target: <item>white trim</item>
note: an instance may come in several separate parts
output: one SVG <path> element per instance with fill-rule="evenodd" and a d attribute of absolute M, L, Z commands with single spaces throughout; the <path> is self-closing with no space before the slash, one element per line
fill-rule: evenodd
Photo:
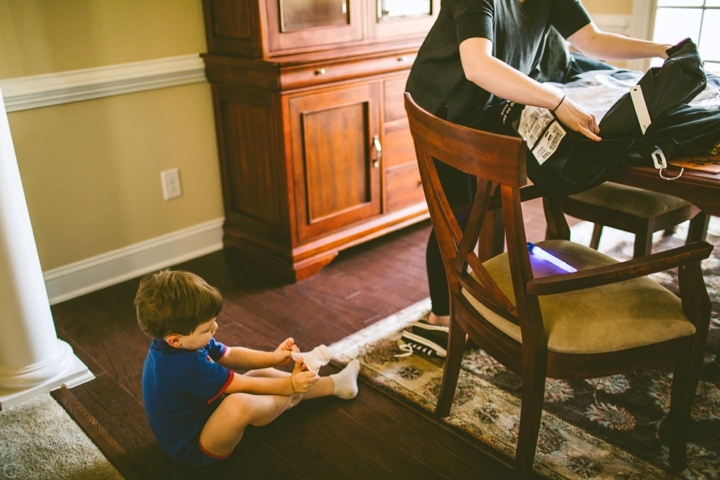
<path fill-rule="evenodd" d="M 30 109 L 141 91 L 206 81 L 204 63 L 198 54 L 170 57 L 147 61 L 113 65 L 100 67 L 0 80 L 0 86 L 8 112 Z"/>
<path fill-rule="evenodd" d="M 592 17 L 593 21 L 598 27 L 602 31 L 624 35 L 629 35 L 632 21 L 632 16 L 623 14 L 594 14 Z"/>
<path fill-rule="evenodd" d="M 187 261 L 222 249 L 223 222 L 225 218 L 219 218 L 116 250 L 82 260 L 78 262 L 44 272 L 44 278 L 51 305 L 71 299 L 136 277 L 153 271 Z"/>
<path fill-rule="evenodd" d="M 629 36 L 639 39 L 651 40 L 655 9 L 656 4 L 655 0 L 633 0 L 633 4 L 631 16 L 631 26 L 629 30 Z M 639 71 L 646 71 L 650 65 L 650 59 L 639 59 L 627 61 L 627 68 Z"/>
<path fill-rule="evenodd" d="M 639 39 L 650 40 L 652 35 L 652 25 L 654 21 L 655 0 L 633 0 L 633 4 L 631 16 L 631 22 L 632 26 L 630 32 L 631 36 Z"/>

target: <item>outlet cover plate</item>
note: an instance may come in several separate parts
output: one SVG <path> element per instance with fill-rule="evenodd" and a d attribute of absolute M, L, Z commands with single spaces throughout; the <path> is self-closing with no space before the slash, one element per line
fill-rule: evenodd
<path fill-rule="evenodd" d="M 182 188 L 180 178 L 179 169 L 177 168 L 172 169 L 161 172 L 161 176 L 163 189 L 164 199 L 168 200 L 182 196 Z"/>

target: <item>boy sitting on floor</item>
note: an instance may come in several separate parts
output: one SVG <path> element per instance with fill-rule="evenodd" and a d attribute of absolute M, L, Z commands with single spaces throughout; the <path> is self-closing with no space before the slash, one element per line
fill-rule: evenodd
<path fill-rule="evenodd" d="M 144 276 L 134 299 L 139 323 L 143 330 L 154 338 L 145 361 L 142 378 L 143 399 L 149 422 L 160 447 L 178 463 L 200 466 L 210 465 L 228 457 L 240 441 L 246 427 L 266 425 L 301 400 L 331 395 L 350 400 L 356 396 L 359 365 L 355 360 L 339 373 L 328 377 L 318 377 L 316 372 L 304 370 L 302 360 L 296 361 L 292 374 L 271 368 L 289 363 L 293 352 L 300 352 L 292 338 L 286 339 L 274 352 L 265 352 L 239 347 L 229 347 L 212 339 L 218 327 L 216 319 L 222 308 L 222 297 L 219 291 L 193 273 L 166 270 Z M 233 370 L 249 370 L 244 375 Z"/>

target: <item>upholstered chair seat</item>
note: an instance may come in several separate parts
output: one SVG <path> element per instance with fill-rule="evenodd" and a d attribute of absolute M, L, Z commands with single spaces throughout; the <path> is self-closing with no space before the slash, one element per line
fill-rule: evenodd
<path fill-rule="evenodd" d="M 648 345 L 695 334 L 695 327 L 682 311 L 680 298 L 646 276 L 621 282 L 589 289 L 539 297 L 539 303 L 548 340 L 547 350 L 558 353 L 581 354 L 606 353 Z M 541 247 L 579 270 L 616 263 L 614 259 L 582 245 L 560 240 L 552 240 L 538 243 Z M 503 253 L 485 262 L 484 266 L 511 302 L 515 302 L 510 268 L 507 254 Z M 504 333 L 521 343 L 521 328 L 493 312 L 476 300 L 467 290 L 463 289 L 463 294 L 470 304 L 489 322 Z M 558 273 L 558 268 L 543 259 L 537 259 L 530 255 L 535 278 Z"/>

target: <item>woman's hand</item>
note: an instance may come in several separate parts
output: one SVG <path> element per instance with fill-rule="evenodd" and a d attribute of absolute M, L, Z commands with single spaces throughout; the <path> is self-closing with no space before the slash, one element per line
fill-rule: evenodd
<path fill-rule="evenodd" d="M 288 338 L 280 344 L 277 348 L 272 354 L 275 362 L 275 366 L 283 366 L 289 363 L 292 359 L 291 354 L 293 352 L 300 352 L 299 348 L 295 344 L 293 338 Z"/>
<path fill-rule="evenodd" d="M 314 372 L 303 370 L 303 364 L 301 360 L 295 361 L 295 366 L 290 379 L 292 387 L 294 393 L 305 393 L 314 387 L 319 378 Z"/>
<path fill-rule="evenodd" d="M 554 111 L 555 114 L 562 123 L 570 129 L 580 133 L 592 140 L 596 141 L 600 141 L 599 132 L 599 127 L 593 114 L 586 112 L 577 106 L 568 98 L 564 97 Z"/>

